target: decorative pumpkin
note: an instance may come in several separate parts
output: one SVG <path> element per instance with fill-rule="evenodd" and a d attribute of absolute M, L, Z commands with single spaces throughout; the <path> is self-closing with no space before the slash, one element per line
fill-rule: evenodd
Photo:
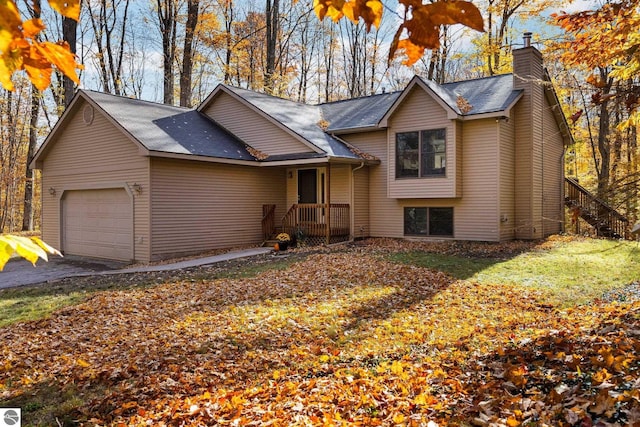
<path fill-rule="evenodd" d="M 275 243 L 274 245 L 274 249 L 277 253 L 280 250 L 279 243 Z"/>

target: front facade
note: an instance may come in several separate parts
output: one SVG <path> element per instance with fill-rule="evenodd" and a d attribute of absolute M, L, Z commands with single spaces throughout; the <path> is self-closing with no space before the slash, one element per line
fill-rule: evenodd
<path fill-rule="evenodd" d="M 149 261 L 213 249 L 260 243 L 280 229 L 320 244 L 364 237 L 382 237 L 495 241 L 540 238 L 563 230 L 563 148 L 571 138 L 553 91 L 547 83 L 540 54 L 533 46 L 515 51 L 515 74 L 441 85 L 415 77 L 403 91 L 313 106 L 301 104 L 221 84 L 196 110 L 189 110 L 81 90 L 36 155 L 32 165 L 43 170 L 43 239 L 65 253 L 111 259 Z"/>

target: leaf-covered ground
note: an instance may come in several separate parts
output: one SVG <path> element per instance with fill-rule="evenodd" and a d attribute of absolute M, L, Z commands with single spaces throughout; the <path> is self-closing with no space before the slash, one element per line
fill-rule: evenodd
<path fill-rule="evenodd" d="M 364 425 L 442 426 L 447 425 L 560 425 L 573 426 L 640 425 L 640 302 L 612 303 L 602 301 L 562 310 L 550 304 L 545 292 L 524 287 L 457 280 L 439 271 L 384 260 L 380 254 L 407 249 L 404 243 L 387 242 L 313 254 L 283 270 L 270 270 L 246 279 L 184 279 L 141 289 L 96 293 L 85 303 L 64 309 L 45 320 L 0 328 L 0 406 L 21 405 L 26 423 L 39 395 L 55 393 L 65 397 L 66 419 L 89 425 Z M 450 246 L 454 252 L 504 258 L 532 248 L 532 244 Z"/>

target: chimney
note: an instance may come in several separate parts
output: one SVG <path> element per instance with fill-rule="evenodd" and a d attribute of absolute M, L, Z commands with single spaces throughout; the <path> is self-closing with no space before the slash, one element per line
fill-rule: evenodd
<path fill-rule="evenodd" d="M 542 187 L 540 183 L 539 160 L 541 156 L 540 137 L 543 127 L 542 117 L 544 101 L 544 69 L 542 55 L 539 50 L 531 44 L 531 32 L 526 32 L 523 37 L 524 47 L 513 50 L 513 89 L 522 91 L 522 97 L 514 108 L 515 156 L 516 169 L 515 184 L 515 223 L 517 239 L 533 239 L 541 237 L 542 225 L 542 207 L 540 203 Z"/>

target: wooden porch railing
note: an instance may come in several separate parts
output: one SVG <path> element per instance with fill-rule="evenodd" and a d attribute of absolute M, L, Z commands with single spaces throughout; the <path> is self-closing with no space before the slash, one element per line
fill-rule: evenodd
<path fill-rule="evenodd" d="M 565 180 L 565 204 L 576 211 L 578 215 L 594 227 L 599 236 L 619 238 L 627 238 L 629 234 L 629 220 L 603 201 L 578 184 L 577 180 L 567 177 Z"/>
<path fill-rule="evenodd" d="M 269 204 L 263 205 L 263 209 L 262 228 L 263 238 L 265 241 L 271 238 L 274 233 L 275 229 L 275 214 L 276 204 Z"/>
<path fill-rule="evenodd" d="M 283 231 L 293 236 L 300 236 L 304 239 L 308 240 L 310 244 L 331 243 L 348 240 L 350 237 L 350 208 L 349 204 L 294 204 L 283 218 L 282 223 Z"/>

